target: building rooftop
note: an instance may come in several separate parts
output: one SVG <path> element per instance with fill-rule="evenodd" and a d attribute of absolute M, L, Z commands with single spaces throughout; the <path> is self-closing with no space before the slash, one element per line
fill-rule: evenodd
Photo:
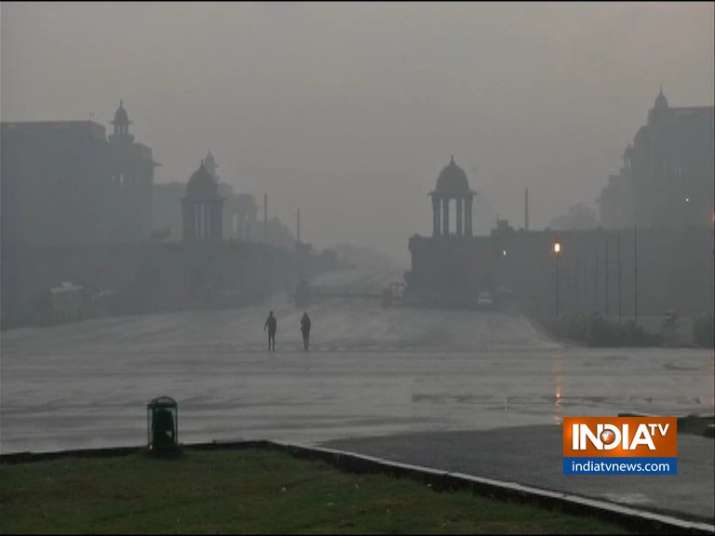
<path fill-rule="evenodd" d="M 210 199 L 219 199 L 218 183 L 212 176 L 206 168 L 203 160 L 202 159 L 200 166 L 192 175 L 186 186 L 186 196 L 191 198 Z"/>

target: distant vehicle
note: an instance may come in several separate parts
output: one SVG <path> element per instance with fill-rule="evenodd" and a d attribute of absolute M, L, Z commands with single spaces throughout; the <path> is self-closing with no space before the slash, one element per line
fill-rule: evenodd
<path fill-rule="evenodd" d="M 477 305 L 480 307 L 490 307 L 494 304 L 492 296 L 489 291 L 480 291 L 477 298 Z"/>
<path fill-rule="evenodd" d="M 675 327 L 679 318 L 678 313 L 673 310 L 668 310 L 665 315 L 663 323 L 663 328 L 666 329 L 670 328 L 671 329 Z"/>
<path fill-rule="evenodd" d="M 50 305 L 53 317 L 59 321 L 80 320 L 83 314 L 87 297 L 86 291 L 84 287 L 65 280 L 59 286 L 49 289 L 50 299 Z"/>
<path fill-rule="evenodd" d="M 405 284 L 401 282 L 394 282 L 390 284 L 390 285 L 383 289 L 381 296 L 382 307 L 390 307 L 401 302 L 404 294 L 404 290 Z"/>
<path fill-rule="evenodd" d="M 495 293 L 497 296 L 502 295 L 506 296 L 513 295 L 513 291 L 508 287 L 501 285 L 496 289 L 496 293 Z"/>

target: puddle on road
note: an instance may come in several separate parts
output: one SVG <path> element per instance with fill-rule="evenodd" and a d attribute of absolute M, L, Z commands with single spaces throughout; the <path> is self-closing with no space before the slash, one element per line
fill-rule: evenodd
<path fill-rule="evenodd" d="M 622 494 L 608 493 L 604 493 L 603 497 L 613 502 L 624 504 L 640 505 L 644 504 L 648 504 L 653 502 L 649 497 L 641 493 L 626 493 Z"/>

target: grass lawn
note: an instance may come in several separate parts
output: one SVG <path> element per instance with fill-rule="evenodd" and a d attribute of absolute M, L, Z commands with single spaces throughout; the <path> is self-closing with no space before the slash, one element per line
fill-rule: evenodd
<path fill-rule="evenodd" d="M 626 533 L 620 526 L 524 504 L 504 502 L 480 496 L 468 491 L 438 492 L 419 482 L 378 474 L 354 474 L 341 471 L 323 462 L 305 460 L 272 450 L 224 450 L 202 451 L 186 449 L 181 457 L 173 460 L 155 459 L 142 454 L 104 458 L 62 458 L 38 462 L 0 465 L 0 533 L 379 533 L 565 533 Z"/>

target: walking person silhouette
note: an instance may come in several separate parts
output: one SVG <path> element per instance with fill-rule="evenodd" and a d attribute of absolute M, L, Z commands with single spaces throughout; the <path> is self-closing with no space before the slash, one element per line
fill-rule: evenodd
<path fill-rule="evenodd" d="M 311 325 L 311 321 L 306 311 L 304 313 L 301 319 L 301 327 L 300 327 L 303 339 L 304 347 L 306 351 L 309 349 L 309 341 Z"/>
<path fill-rule="evenodd" d="M 277 330 L 277 321 L 272 310 L 269 315 L 264 325 L 264 331 L 268 330 L 268 349 L 274 351 L 275 351 L 275 338 Z"/>

